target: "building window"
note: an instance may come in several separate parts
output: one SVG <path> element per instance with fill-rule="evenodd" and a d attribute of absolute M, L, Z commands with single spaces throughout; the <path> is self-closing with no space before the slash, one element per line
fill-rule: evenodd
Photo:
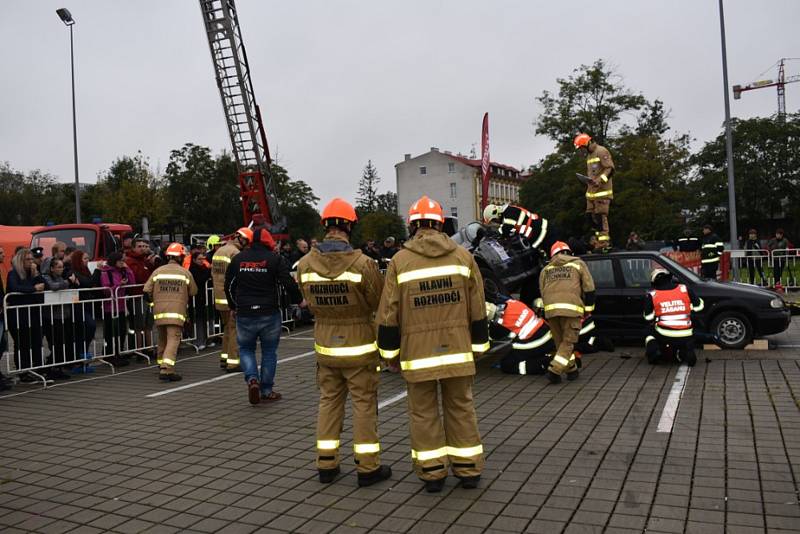
<path fill-rule="evenodd" d="M 451 173 L 455 173 L 455 164 L 451 162 L 449 163 L 448 164 L 448 172 Z"/>
<path fill-rule="evenodd" d="M 458 217 L 458 208 L 456 207 L 451 207 L 450 212 L 451 210 L 451 216 L 454 217 Z"/>
<path fill-rule="evenodd" d="M 450 184 L 450 198 L 454 199 L 457 198 L 457 183 L 453 182 L 451 183 Z"/>
<path fill-rule="evenodd" d="M 420 165 L 419 170 L 420 175 L 425 175 L 427 174 L 427 170 L 426 166 L 421 166 Z"/>

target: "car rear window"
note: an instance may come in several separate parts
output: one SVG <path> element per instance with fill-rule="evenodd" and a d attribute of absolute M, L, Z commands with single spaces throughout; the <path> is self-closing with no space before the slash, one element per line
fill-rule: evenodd
<path fill-rule="evenodd" d="M 616 286 L 613 269 L 613 264 L 611 259 L 605 259 L 601 260 L 586 261 L 593 279 L 596 288 L 613 288 Z"/>
<path fill-rule="evenodd" d="M 657 261 L 647 258 L 620 258 L 620 265 L 623 275 L 625 286 L 629 288 L 648 288 L 651 286 L 650 277 L 653 270 L 657 268 L 664 268 L 664 266 Z"/>

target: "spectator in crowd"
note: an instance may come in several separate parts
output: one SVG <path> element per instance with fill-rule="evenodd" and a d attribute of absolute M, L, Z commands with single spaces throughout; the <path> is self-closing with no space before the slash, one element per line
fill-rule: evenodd
<path fill-rule="evenodd" d="M 787 267 L 788 273 L 787 282 L 792 284 L 794 276 L 790 266 L 785 258 L 791 254 L 787 250 L 794 248 L 792 243 L 786 237 L 783 229 L 778 227 L 773 238 L 769 240 L 767 246 L 773 258 L 774 282 L 776 288 L 782 288 L 782 276 L 784 267 Z"/>
<path fill-rule="evenodd" d="M 53 304 L 44 307 L 43 312 L 47 319 L 44 330 L 44 336 L 47 340 L 50 350 L 50 364 L 57 366 L 49 368 L 45 374 L 46 378 L 53 380 L 59 380 L 72 378 L 64 370 L 64 365 L 75 360 L 75 326 L 73 322 L 72 304 Z M 64 277 L 64 260 L 54 255 L 47 264 L 49 270 L 43 273 L 43 277 L 47 291 L 58 291 L 69 289 L 72 283 L 78 282 L 75 275 L 71 274 L 68 279 Z"/>
<path fill-rule="evenodd" d="M 639 237 L 637 232 L 633 231 L 630 234 L 626 244 L 626 250 L 631 251 L 640 251 L 645 249 L 645 242 Z"/>
<path fill-rule="evenodd" d="M 741 246 L 745 250 L 746 262 L 749 274 L 749 283 L 754 285 L 756 270 L 760 277 L 760 285 L 766 285 L 766 278 L 763 269 L 763 263 L 767 257 L 763 252 L 763 249 L 758 238 L 758 234 L 756 229 L 750 229 L 748 233 L 747 239 L 743 241 Z"/>
<path fill-rule="evenodd" d="M 85 360 L 93 357 L 91 352 L 96 330 L 96 322 L 94 316 L 94 307 L 90 300 L 102 298 L 101 294 L 91 295 L 86 292 L 81 292 L 81 298 L 74 308 L 74 318 L 76 325 L 76 342 L 79 352 Z M 75 289 L 88 289 L 94 287 L 91 273 L 88 268 L 89 256 L 81 250 L 76 250 L 70 255 L 70 260 L 73 270 L 74 279 L 72 284 Z M 78 366 L 72 372 L 93 372 L 94 368 L 90 366 Z M 90 302 L 82 302 L 88 300 Z"/>
<path fill-rule="evenodd" d="M 198 343 L 198 349 L 201 350 L 205 349 L 206 333 L 205 325 L 208 312 L 206 298 L 206 285 L 211 276 L 211 269 L 203 250 L 195 250 L 191 255 L 191 260 L 189 266 L 189 271 L 193 277 L 198 288 L 198 293 L 190 300 L 189 309 L 189 316 L 196 328 Z M 185 330 L 193 326 L 187 322 L 184 326 Z"/>
<path fill-rule="evenodd" d="M 133 249 L 125 254 L 125 262 L 134 275 L 128 282 L 129 285 L 142 285 L 147 282 L 152 272 L 160 263 L 159 259 L 151 250 L 148 241 L 137 237 L 133 242 Z M 130 299 L 128 313 L 130 317 L 128 324 L 129 344 L 133 347 L 152 346 L 152 318 L 149 307 L 145 306 L 143 300 Z M 128 295 L 142 295 L 142 287 L 128 289 Z"/>
<path fill-rule="evenodd" d="M 376 245 L 374 240 L 368 240 L 362 248 L 362 252 L 374 260 L 378 262 L 381 258 L 381 251 Z"/>
<path fill-rule="evenodd" d="M 306 254 L 307 254 L 309 250 L 309 246 L 307 242 L 303 239 L 298 239 L 295 243 L 296 249 L 290 258 L 289 265 L 290 269 L 294 271 L 296 263 Z"/>
<path fill-rule="evenodd" d="M 291 265 L 291 259 L 293 251 L 292 250 L 292 246 L 290 242 L 287 241 L 282 243 L 280 251 L 280 255 Z"/>
<path fill-rule="evenodd" d="M 398 249 L 395 244 L 395 239 L 393 236 L 389 236 L 384 240 L 382 249 L 381 250 L 381 257 L 385 259 L 390 259 L 397 253 Z"/>
<path fill-rule="evenodd" d="M 114 351 L 114 356 L 108 359 L 114 364 L 120 366 L 125 366 L 129 364 L 128 360 L 120 355 L 123 334 L 126 330 L 126 322 L 127 312 L 125 295 L 127 290 L 124 286 L 132 284 L 135 279 L 134 271 L 126 263 L 122 252 L 116 251 L 109 254 L 106 264 L 97 268 L 95 272 L 99 274 L 99 280 L 98 287 L 107 288 L 103 297 L 111 299 L 103 302 L 103 328 L 106 347 L 105 352 Z M 116 318 L 112 316 L 118 314 Z"/>
<path fill-rule="evenodd" d="M 0 355 L 6 352 L 7 345 L 3 312 L 6 278 L 7 276 L 3 264 L 5 260 L 5 251 L 3 247 L 0 247 Z M 0 391 L 10 389 L 11 385 L 0 372 Z"/>
<path fill-rule="evenodd" d="M 30 249 L 33 258 L 33 262 L 36 266 L 37 270 L 37 274 L 41 274 L 42 270 L 42 266 L 44 259 L 44 254 L 43 247 L 36 247 L 31 249 Z"/>
<path fill-rule="evenodd" d="M 23 308 L 10 312 L 8 318 L 8 327 L 14 342 L 15 361 L 17 369 L 35 368 L 43 366 L 42 349 L 42 327 L 40 318 L 38 313 L 29 313 Z M 23 247 L 19 249 L 12 259 L 12 269 L 8 275 L 6 289 L 7 293 L 23 293 L 27 295 L 11 297 L 7 302 L 9 306 L 32 304 L 36 301 L 29 296 L 45 290 L 45 283 L 39 272 L 31 250 Z M 24 382 L 33 382 L 36 378 L 30 374 L 24 374 L 19 378 Z"/>
<path fill-rule="evenodd" d="M 123 252 L 127 253 L 134 249 L 133 248 L 133 244 L 135 236 L 135 234 L 129 232 L 124 235 L 122 241 Z"/>
<path fill-rule="evenodd" d="M 50 262 L 54 259 L 58 259 L 64 261 L 66 257 L 66 244 L 60 241 L 56 241 L 51 248 L 51 256 L 44 259 L 41 265 L 41 273 L 44 274 L 50 272 Z M 67 269 L 64 272 L 64 277 L 68 278 L 70 273 Z"/>

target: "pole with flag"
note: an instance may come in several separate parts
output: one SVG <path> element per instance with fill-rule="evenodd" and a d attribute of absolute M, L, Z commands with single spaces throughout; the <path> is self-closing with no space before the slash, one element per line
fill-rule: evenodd
<path fill-rule="evenodd" d="M 486 112 L 483 117 L 481 150 L 481 166 L 482 180 L 481 211 L 488 205 L 489 190 L 490 162 L 490 148 L 489 141 L 488 118 L 488 112 Z"/>

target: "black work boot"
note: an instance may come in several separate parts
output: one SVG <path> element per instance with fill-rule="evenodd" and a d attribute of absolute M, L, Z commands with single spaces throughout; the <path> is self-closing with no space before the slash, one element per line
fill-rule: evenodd
<path fill-rule="evenodd" d="M 684 356 L 684 360 L 688 367 L 694 367 L 697 361 L 697 358 L 695 353 L 694 350 L 690 350 L 692 351 L 686 351 L 683 356 Z"/>
<path fill-rule="evenodd" d="M 226 363 L 225 369 L 226 373 L 233 373 L 242 372 L 242 369 L 240 365 L 228 367 Z"/>
<path fill-rule="evenodd" d="M 220 362 L 220 368 L 224 370 L 227 369 L 227 364 L 226 359 L 221 359 Z"/>
<path fill-rule="evenodd" d="M 428 480 L 424 481 L 425 485 L 425 488 L 428 493 L 436 493 L 441 492 L 445 484 L 445 477 L 440 479 L 432 480 Z"/>
<path fill-rule="evenodd" d="M 549 370 L 548 370 L 546 374 L 547 379 L 548 379 L 551 384 L 560 384 L 562 379 L 560 374 L 557 374 Z"/>
<path fill-rule="evenodd" d="M 572 381 L 576 380 L 579 376 L 579 371 L 576 365 L 576 368 L 572 371 L 566 373 L 566 378 L 568 381 Z"/>
<path fill-rule="evenodd" d="M 158 378 L 162 381 L 173 382 L 181 381 L 182 380 L 182 376 L 176 373 L 160 373 Z"/>
<path fill-rule="evenodd" d="M 331 469 L 318 469 L 319 479 L 320 482 L 326 484 L 333 482 L 340 473 L 340 467 L 338 466 Z"/>
<path fill-rule="evenodd" d="M 367 473 L 358 473 L 357 477 L 359 487 L 365 487 L 370 486 L 378 482 L 389 479 L 391 477 L 392 473 L 391 467 L 386 465 L 382 465 L 377 469 Z"/>
<path fill-rule="evenodd" d="M 476 475 L 474 476 L 458 477 L 460 481 L 462 488 L 467 489 L 476 489 L 480 480 L 480 475 Z"/>

